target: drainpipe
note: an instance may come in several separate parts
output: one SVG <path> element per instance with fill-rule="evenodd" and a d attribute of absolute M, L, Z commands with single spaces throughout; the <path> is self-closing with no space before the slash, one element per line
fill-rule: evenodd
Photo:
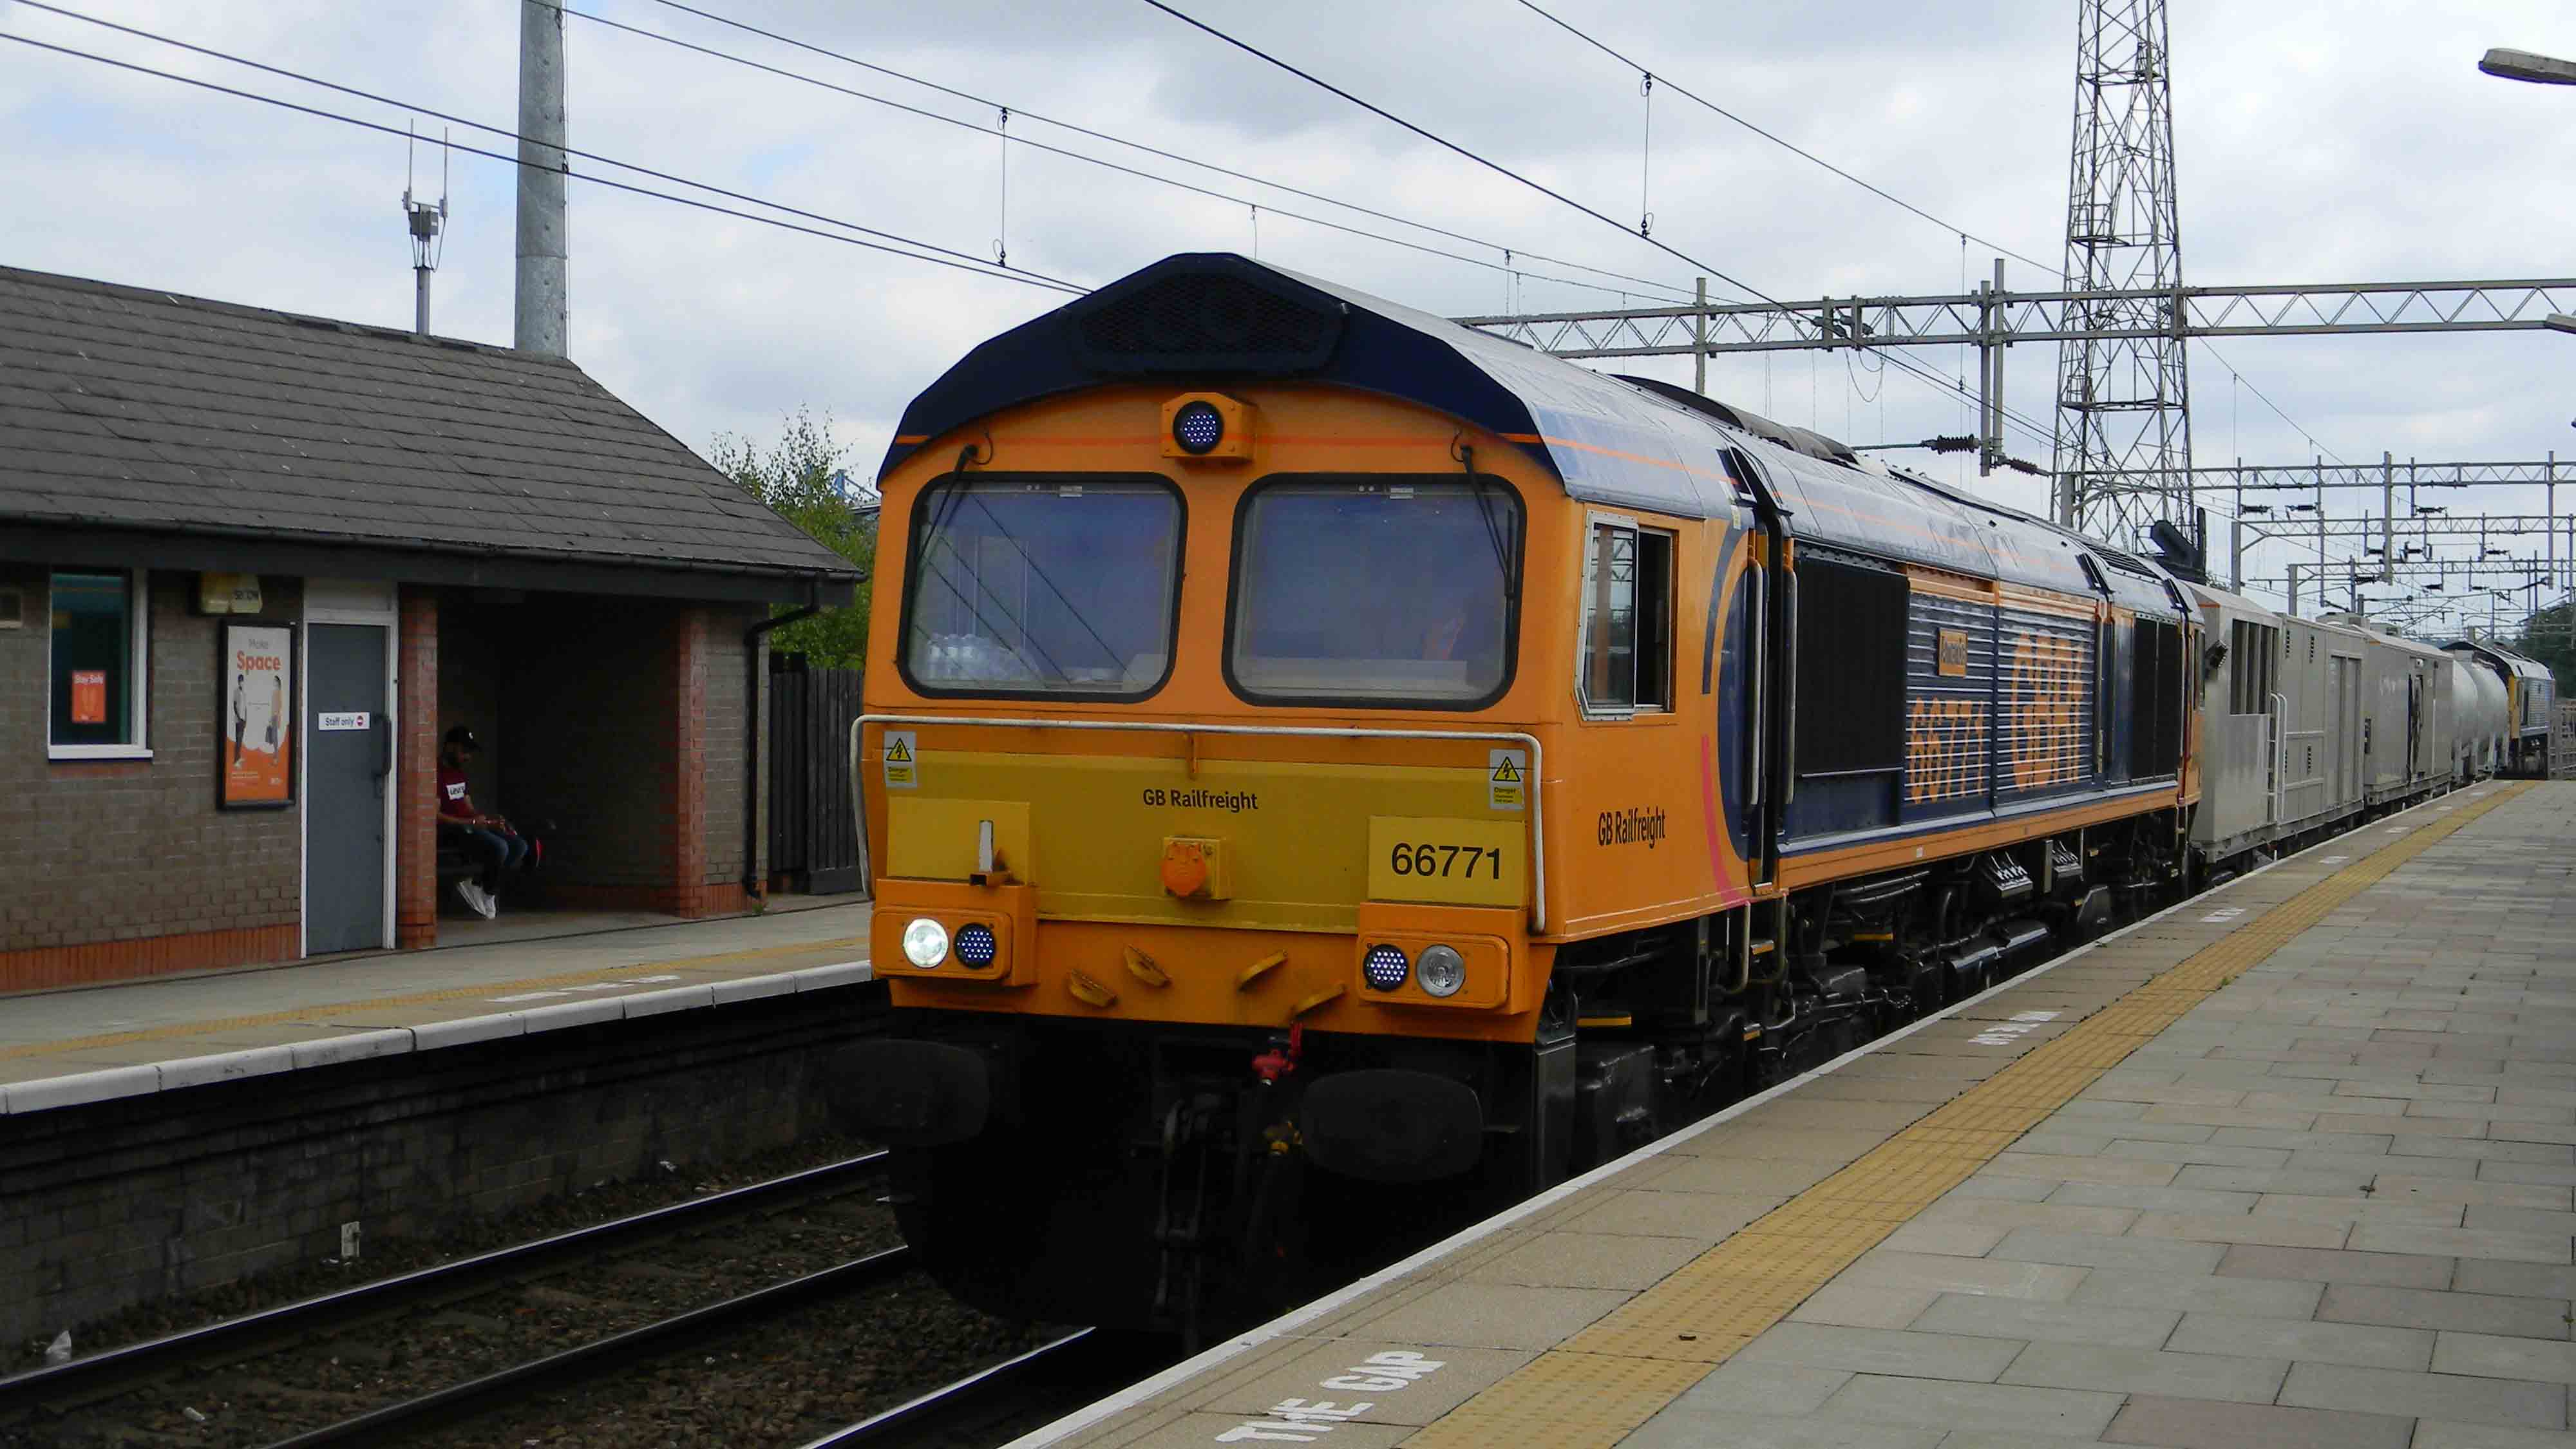
<path fill-rule="evenodd" d="M 745 744 L 746 778 L 744 824 L 744 862 L 741 882 L 748 899 L 766 901 L 766 881 L 759 868 L 762 828 L 761 751 L 766 731 L 766 710 L 764 705 L 761 639 L 766 633 L 781 626 L 816 615 L 822 608 L 819 584 L 809 586 L 807 603 L 789 612 L 766 619 L 745 630 L 747 730 Z"/>

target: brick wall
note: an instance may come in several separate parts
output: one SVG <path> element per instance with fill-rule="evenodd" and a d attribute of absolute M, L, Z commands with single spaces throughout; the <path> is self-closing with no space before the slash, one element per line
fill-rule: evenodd
<path fill-rule="evenodd" d="M 705 706 L 698 743 L 705 779 L 704 834 L 707 844 L 699 869 L 705 889 L 698 908 L 709 913 L 744 909 L 748 903 L 743 892 L 747 757 L 746 744 L 753 716 L 752 677 L 742 633 L 766 615 L 762 609 L 705 609 L 702 638 L 697 646 L 703 660 Z"/>
<path fill-rule="evenodd" d="M 515 608 L 518 624 L 498 652 L 497 730 L 505 757 L 496 773 L 499 806 L 516 818 L 554 820 L 544 870 L 528 888 L 552 904 L 649 909 L 694 916 L 741 909 L 747 675 L 741 631 L 760 616 L 742 609 L 533 595 Z M 457 684 L 449 696 L 464 708 L 476 691 Z"/>
<path fill-rule="evenodd" d="M 822 1077 L 831 1052 L 873 1021 L 881 987 L 858 986 L 264 1077 L 0 1119 L 0 1181 L 8 1184 L 9 1213 L 0 1217 L 0 1339 L 45 1338 L 142 1302 L 219 1285 L 268 1268 L 337 1256 L 339 1224 L 359 1221 L 365 1241 L 432 1235 L 467 1222 L 651 1170 L 656 1162 L 717 1163 L 789 1143 L 826 1125 Z"/>
<path fill-rule="evenodd" d="M 296 811 L 216 809 L 219 619 L 189 612 L 194 574 L 155 574 L 150 578 L 148 761 L 48 761 L 50 604 L 44 570 L 0 566 L 0 586 L 25 590 L 24 628 L 0 631 L 0 883 L 0 990 L 57 985 L 292 956 L 296 949 L 301 861 L 300 823 Z M 300 581 L 272 576 L 262 580 L 264 614 L 237 622 L 293 623 L 302 615 Z"/>
<path fill-rule="evenodd" d="M 397 745 L 396 866 L 396 945 L 406 949 L 433 946 L 438 935 L 435 869 L 435 769 L 439 735 L 438 682 L 440 663 L 440 622 L 437 596 L 428 590 L 405 586 L 400 592 L 397 644 L 402 736 Z"/>

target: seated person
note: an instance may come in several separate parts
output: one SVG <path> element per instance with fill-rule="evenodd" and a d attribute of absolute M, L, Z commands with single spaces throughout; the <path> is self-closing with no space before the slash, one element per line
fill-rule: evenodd
<path fill-rule="evenodd" d="M 482 918 L 497 917 L 497 892 L 505 873 L 516 870 L 527 858 L 530 845 L 501 817 L 481 812 L 469 796 L 464 765 L 467 759 L 479 752 L 479 742 L 469 728 L 459 724 L 445 733 L 437 773 L 439 831 L 443 840 L 450 841 L 476 859 L 481 868 L 479 878 L 460 880 L 456 887 L 459 897 Z"/>

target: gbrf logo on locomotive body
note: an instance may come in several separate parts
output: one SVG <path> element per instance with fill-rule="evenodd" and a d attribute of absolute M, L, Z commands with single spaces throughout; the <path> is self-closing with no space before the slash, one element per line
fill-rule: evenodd
<path fill-rule="evenodd" d="M 2010 788 L 2028 790 L 2075 783 L 2086 776 L 2091 674 L 2090 652 L 2077 638 L 2029 630 L 2011 636 L 2006 679 L 2006 750 Z"/>

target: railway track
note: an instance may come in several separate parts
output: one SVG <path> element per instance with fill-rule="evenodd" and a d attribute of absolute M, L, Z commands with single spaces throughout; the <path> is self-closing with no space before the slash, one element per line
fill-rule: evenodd
<path fill-rule="evenodd" d="M 1081 1328 L 805 1444 L 800 1449 L 980 1449 L 1048 1421 L 1175 1360 L 1178 1351 L 1166 1340 Z"/>
<path fill-rule="evenodd" d="M 356 1286 L 0 1379 L 0 1437 L 175 1376 L 193 1374 L 339 1336 L 410 1311 L 477 1296 L 553 1274 L 589 1259 L 615 1255 L 736 1220 L 847 1195 L 882 1173 L 887 1154 L 874 1152 L 657 1209 Z M 381 1435 L 393 1425 L 430 1412 L 451 1412 L 496 1393 L 603 1369 L 757 1315 L 884 1280 L 902 1270 L 906 1251 L 898 1247 L 741 1295 L 530 1363 L 421 1396 L 282 1443 L 356 1442 L 352 1434 Z"/>
<path fill-rule="evenodd" d="M 669 1353 L 738 1327 L 824 1298 L 879 1285 L 908 1270 L 911 1249 L 895 1247 L 485 1376 L 402 1401 L 275 1443 L 271 1449 L 311 1449 L 315 1446 L 376 1443 L 437 1420 L 479 1413 L 508 1398 L 614 1374 L 635 1362 Z"/>

